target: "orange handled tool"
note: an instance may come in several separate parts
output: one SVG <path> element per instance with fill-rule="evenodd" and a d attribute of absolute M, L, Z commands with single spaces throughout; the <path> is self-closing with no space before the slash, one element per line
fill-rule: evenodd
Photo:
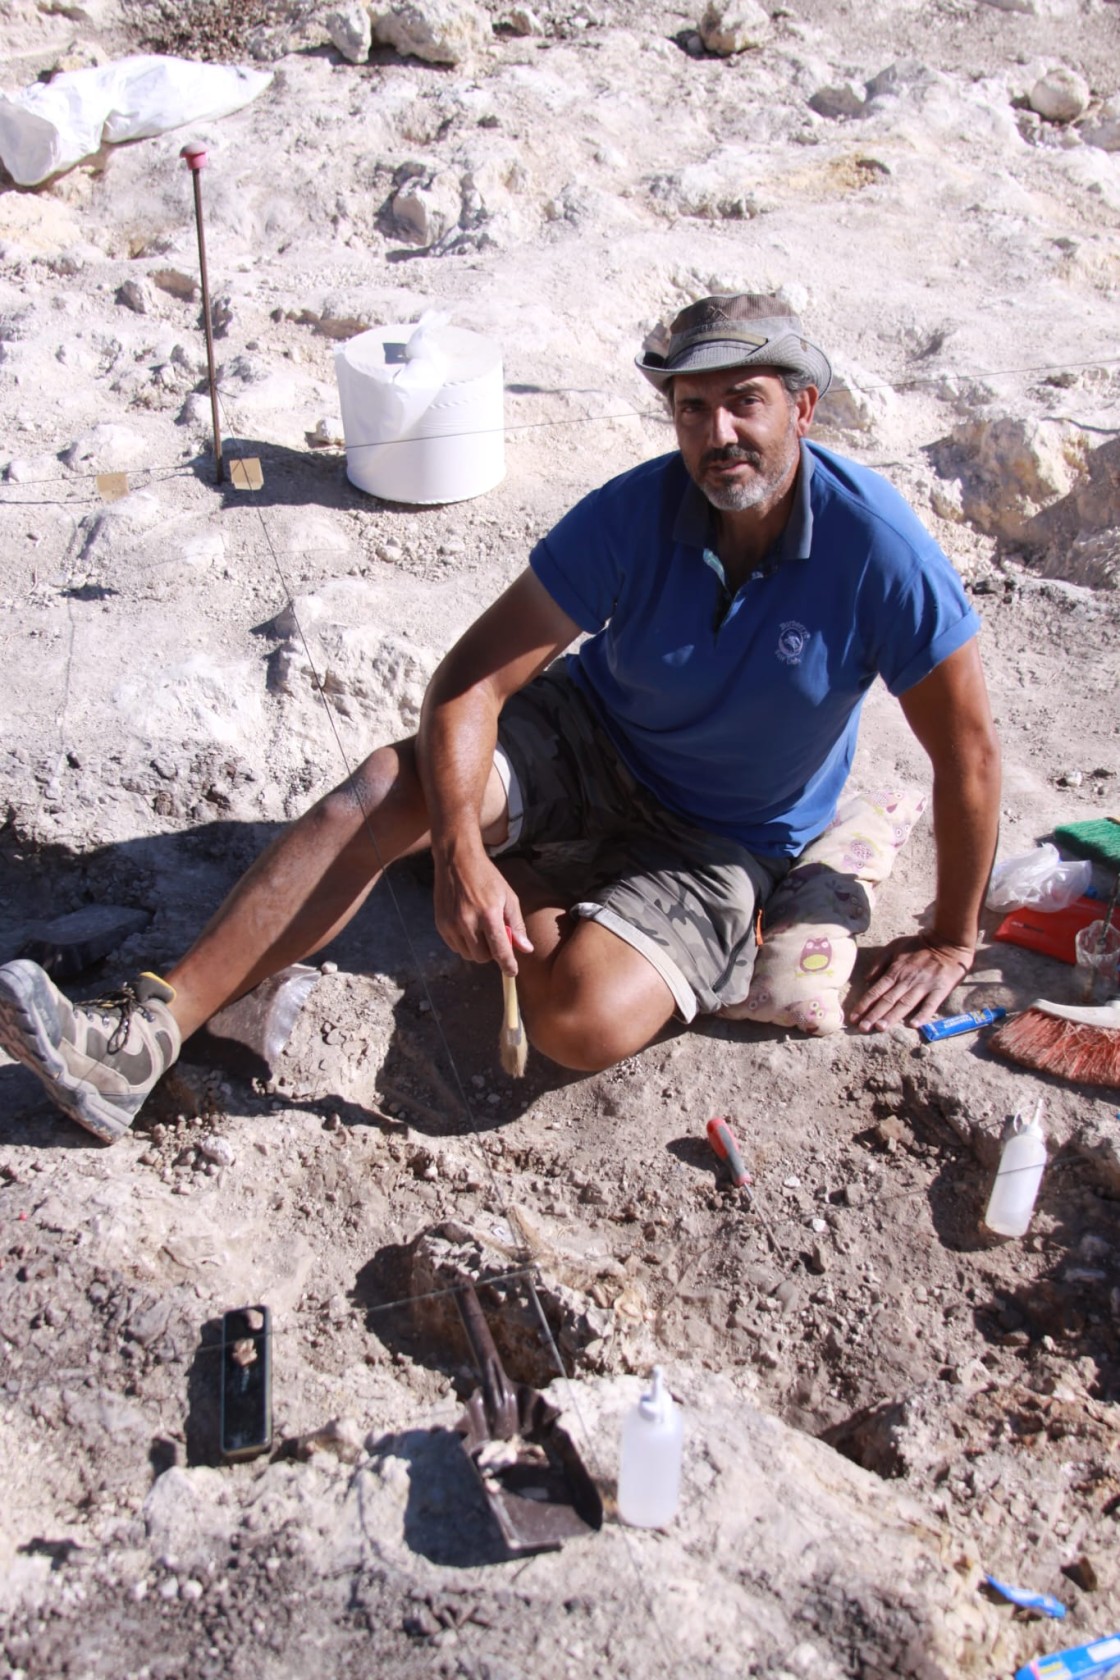
<path fill-rule="evenodd" d="M 706 1131 L 709 1142 L 716 1155 L 726 1162 L 732 1185 L 737 1188 L 750 1184 L 751 1180 L 735 1138 L 727 1121 L 715 1116 L 707 1124 Z"/>

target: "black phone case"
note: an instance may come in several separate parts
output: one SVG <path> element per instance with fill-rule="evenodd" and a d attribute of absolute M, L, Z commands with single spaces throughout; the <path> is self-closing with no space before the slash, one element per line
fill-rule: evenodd
<path fill-rule="evenodd" d="M 221 1368 L 220 1444 L 222 1458 L 228 1460 L 246 1459 L 267 1450 L 272 1440 L 271 1402 L 271 1323 L 269 1309 L 262 1305 L 228 1311 L 222 1319 Z"/>

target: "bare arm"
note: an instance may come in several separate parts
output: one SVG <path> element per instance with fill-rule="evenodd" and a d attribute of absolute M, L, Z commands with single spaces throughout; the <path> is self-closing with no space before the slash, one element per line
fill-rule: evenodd
<path fill-rule="evenodd" d="M 498 716 L 506 700 L 532 679 L 579 634 L 579 629 L 528 568 L 458 641 L 437 668 L 426 693 L 417 740 L 419 770 L 428 807 L 435 874 L 435 911 L 440 933 L 453 950 L 473 961 L 496 960 L 506 973 L 516 973 L 516 961 L 504 928 L 508 925 L 520 950 L 531 950 L 517 898 L 485 852 L 482 825 L 494 815 L 483 809 L 497 735 Z"/>
<path fill-rule="evenodd" d="M 933 820 L 937 862 L 936 900 L 932 926 L 917 935 L 897 939 L 884 949 L 870 977 L 870 983 L 849 1014 L 850 1021 L 866 1032 L 906 1022 L 917 1027 L 932 1018 L 943 1000 L 971 967 L 978 933 L 979 918 L 997 841 L 1000 791 L 999 750 L 975 637 L 900 698 L 909 725 L 929 756 L 933 767 Z"/>

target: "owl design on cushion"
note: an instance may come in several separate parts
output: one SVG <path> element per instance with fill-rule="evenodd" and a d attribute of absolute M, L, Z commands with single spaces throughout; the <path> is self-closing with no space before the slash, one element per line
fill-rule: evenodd
<path fill-rule="evenodd" d="M 877 854 L 877 849 L 873 841 L 864 836 L 856 835 L 849 840 L 841 866 L 849 869 L 858 875 L 859 871 L 871 863 Z"/>
<path fill-rule="evenodd" d="M 818 974 L 828 970 L 832 960 L 832 946 L 829 938 L 823 935 L 811 937 L 805 941 L 800 955 L 799 968 L 802 973 Z"/>
<path fill-rule="evenodd" d="M 794 1012 L 796 1022 L 806 1034 L 818 1034 L 825 1017 L 826 1009 L 822 999 L 815 997 L 801 1003 Z"/>

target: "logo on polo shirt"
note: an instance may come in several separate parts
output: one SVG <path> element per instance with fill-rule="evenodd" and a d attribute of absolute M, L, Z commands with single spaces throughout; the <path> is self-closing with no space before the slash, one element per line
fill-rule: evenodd
<path fill-rule="evenodd" d="M 798 621 L 787 621 L 781 624 L 776 651 L 777 656 L 782 662 L 793 665 L 799 664 L 810 638 L 810 631 Z"/>

